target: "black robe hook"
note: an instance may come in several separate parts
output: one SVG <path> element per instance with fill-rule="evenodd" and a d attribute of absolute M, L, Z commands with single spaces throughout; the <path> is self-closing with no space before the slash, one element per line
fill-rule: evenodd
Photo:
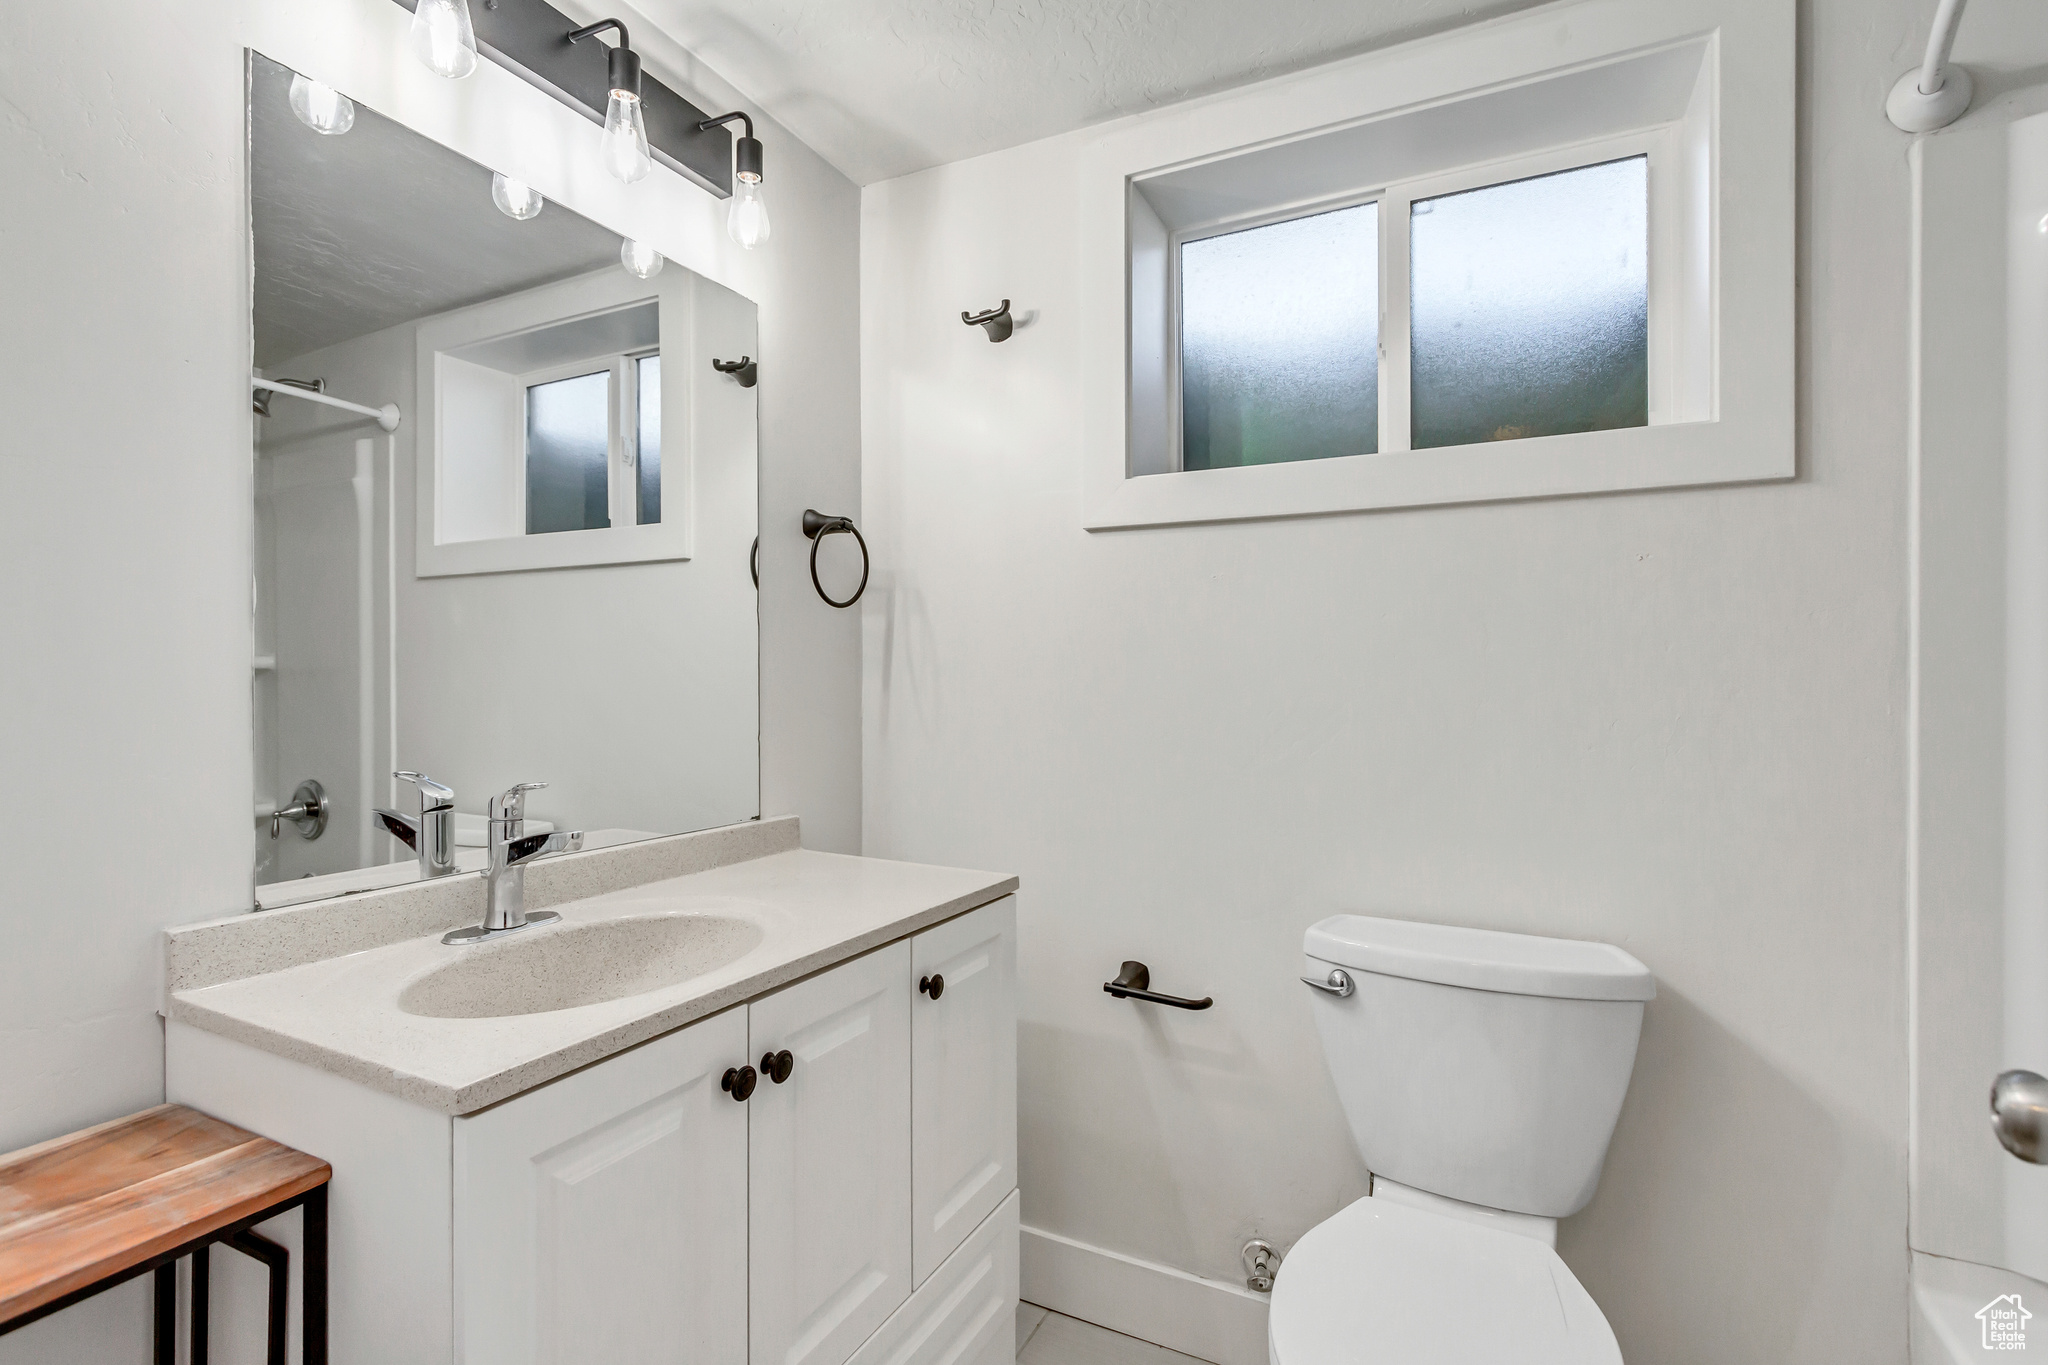
<path fill-rule="evenodd" d="M 998 308 L 982 313 L 971 315 L 963 310 L 961 317 L 964 324 L 983 326 L 991 343 L 1001 342 L 1009 338 L 1013 331 L 1013 319 L 1010 312 L 1010 300 L 1004 299 Z"/>

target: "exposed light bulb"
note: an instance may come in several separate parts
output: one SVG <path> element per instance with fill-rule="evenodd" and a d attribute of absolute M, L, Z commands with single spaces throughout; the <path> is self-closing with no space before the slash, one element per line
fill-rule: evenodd
<path fill-rule="evenodd" d="M 727 231 L 732 240 L 745 249 L 752 249 L 768 240 L 773 229 L 761 194 L 759 177 L 742 176 L 737 178 L 735 192 L 729 203 L 727 218 Z"/>
<path fill-rule="evenodd" d="M 329 86 L 295 73 L 289 89 L 289 103 L 294 113 L 303 124 L 321 134 L 334 135 L 345 133 L 352 127 L 356 111 L 352 101 Z"/>
<path fill-rule="evenodd" d="M 623 239 L 620 254 L 622 265 L 628 272 L 641 279 L 651 278 L 660 272 L 664 264 L 664 257 L 649 245 L 630 238 Z"/>
<path fill-rule="evenodd" d="M 630 184 L 648 175 L 652 166 L 642 104 L 639 96 L 620 89 L 613 89 L 610 93 L 602 138 L 602 159 L 605 169 L 617 179 Z"/>
<path fill-rule="evenodd" d="M 519 180 L 494 171 L 492 183 L 492 199 L 498 209 L 511 218 L 522 221 L 529 220 L 538 215 L 545 202 L 540 193 Z"/>
<path fill-rule="evenodd" d="M 417 0 L 409 35 L 413 53 L 429 69 L 446 78 L 457 79 L 468 76 L 477 67 L 478 55 L 467 0 Z"/>
<path fill-rule="evenodd" d="M 743 111 L 734 111 L 698 123 L 700 132 L 738 120 L 744 132 L 733 144 L 734 191 L 729 201 L 726 224 L 728 235 L 740 247 L 750 250 L 769 240 L 772 229 L 767 209 L 761 194 L 765 159 L 762 143 L 755 137 L 752 118 Z"/>

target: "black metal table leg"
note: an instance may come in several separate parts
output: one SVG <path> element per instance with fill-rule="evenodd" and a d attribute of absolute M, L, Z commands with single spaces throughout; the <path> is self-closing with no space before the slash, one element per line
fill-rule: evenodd
<path fill-rule="evenodd" d="M 210 1303 L 208 1246 L 201 1246 L 193 1251 L 191 1259 L 191 1291 L 188 1365 L 208 1365 L 208 1319 Z"/>
<path fill-rule="evenodd" d="M 230 1235 L 224 1241 L 232 1248 L 266 1264 L 269 1274 L 267 1323 L 268 1333 L 267 1365 L 287 1365 L 287 1321 L 289 1254 L 284 1247 L 250 1230 L 242 1230 Z"/>
<path fill-rule="evenodd" d="M 154 1273 L 154 1353 L 155 1365 L 175 1365 L 176 1285 L 176 1264 L 174 1260 L 158 1266 Z"/>
<path fill-rule="evenodd" d="M 304 1260 L 302 1280 L 302 1365 L 328 1365 L 328 1187 L 322 1184 L 306 1194 L 302 1207 L 302 1253 Z"/>

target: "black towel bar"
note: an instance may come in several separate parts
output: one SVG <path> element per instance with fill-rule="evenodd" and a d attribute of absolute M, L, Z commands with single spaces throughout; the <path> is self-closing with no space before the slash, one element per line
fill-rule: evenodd
<path fill-rule="evenodd" d="M 1142 1000 L 1188 1010 L 1207 1010 L 1214 1004 L 1212 997 L 1192 999 L 1157 993 L 1149 990 L 1149 970 L 1143 962 L 1127 960 L 1122 963 L 1121 971 L 1116 980 L 1102 984 L 1104 991 L 1114 997 Z"/>

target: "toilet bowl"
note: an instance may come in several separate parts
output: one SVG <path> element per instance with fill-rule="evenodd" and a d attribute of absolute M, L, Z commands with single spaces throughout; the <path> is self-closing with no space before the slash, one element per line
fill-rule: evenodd
<path fill-rule="evenodd" d="M 1622 1357 L 1606 1317 L 1554 1250 L 1556 1222 L 1590 1201 L 1633 1066 L 1643 1009 L 1656 987 L 1645 966 L 1615 946 L 1360 916 L 1336 916 L 1307 931 L 1305 975 L 1333 1082 L 1373 1182 L 1372 1192 L 1308 1231 L 1288 1253 L 1275 1283 L 1268 1320 L 1272 1365 L 1619 1365 Z"/>
<path fill-rule="evenodd" d="M 1621 1353 L 1604 1315 L 1555 1252 L 1543 1240 L 1408 1206 L 1382 1196 L 1357 1200 L 1304 1235 L 1287 1256 L 1275 1284 L 1269 1314 L 1269 1355 L 1274 1365 L 1621 1365 Z"/>

